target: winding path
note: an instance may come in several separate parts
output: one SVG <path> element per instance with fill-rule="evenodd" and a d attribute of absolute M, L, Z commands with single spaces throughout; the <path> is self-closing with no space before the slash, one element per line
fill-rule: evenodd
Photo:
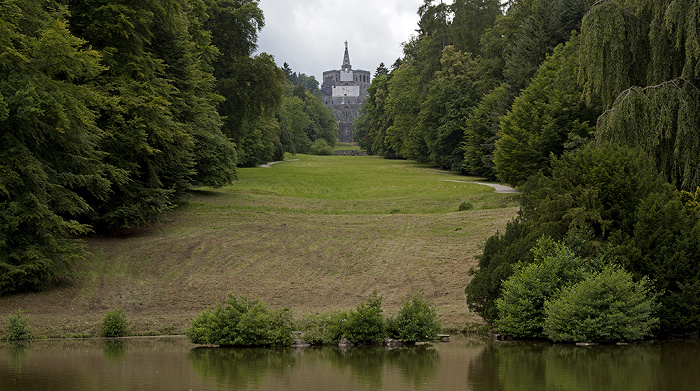
<path fill-rule="evenodd" d="M 491 183 L 477 182 L 466 181 L 452 180 L 443 180 L 445 181 L 463 183 L 470 183 L 488 186 L 493 188 L 495 189 L 495 193 L 518 193 L 520 192 L 511 187 L 503 185 Z"/>
<path fill-rule="evenodd" d="M 261 167 L 268 168 L 275 164 L 283 162 L 286 162 L 297 161 L 300 159 L 288 159 L 290 160 L 276 161 L 270 162 L 263 164 L 262 164 L 257 167 Z"/>

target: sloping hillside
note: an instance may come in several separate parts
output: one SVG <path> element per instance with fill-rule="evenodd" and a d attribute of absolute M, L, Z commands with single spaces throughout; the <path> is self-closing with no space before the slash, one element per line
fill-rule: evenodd
<path fill-rule="evenodd" d="M 181 333 L 195 314 L 231 294 L 258 297 L 272 307 L 285 306 L 297 314 L 354 308 L 375 289 L 384 296 L 384 312 L 391 314 L 406 295 L 417 289 L 435 302 L 445 327 L 462 328 L 466 322 L 480 320 L 467 310 L 463 291 L 469 279 L 468 272 L 483 240 L 500 229 L 516 214 L 517 194 L 495 194 L 490 187 L 466 182 L 474 180 L 407 161 L 394 161 L 371 157 L 322 157 L 298 155 L 296 161 L 287 161 L 264 168 L 241 169 L 239 182 L 229 188 L 193 190 L 187 203 L 171 213 L 165 222 L 118 237 L 90 238 L 86 240 L 93 257 L 76 268 L 76 281 L 38 293 L 0 298 L 0 324 L 4 324 L 9 313 L 20 307 L 28 315 L 36 335 L 49 336 L 97 335 L 103 314 L 115 307 L 123 308 L 132 323 L 132 332 L 143 334 Z M 462 199 L 472 202 L 474 209 L 461 212 L 457 209 Z"/>

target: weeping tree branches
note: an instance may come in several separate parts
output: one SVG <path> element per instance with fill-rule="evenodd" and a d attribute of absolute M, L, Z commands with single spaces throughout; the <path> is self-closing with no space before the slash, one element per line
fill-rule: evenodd
<path fill-rule="evenodd" d="M 631 86 L 644 84 L 647 46 L 644 34 L 644 27 L 638 19 L 628 8 L 613 0 L 597 2 L 582 19 L 579 79 L 579 83 L 583 85 L 585 96 L 589 102 L 599 100 L 608 106 L 612 103 L 619 92 Z"/>
<path fill-rule="evenodd" d="M 691 190 L 700 185 L 700 61 L 700 0 L 603 0 L 594 4 L 582 21 L 579 81 L 583 86 L 585 97 L 590 101 L 601 101 L 608 110 L 598 119 L 597 142 L 614 142 L 642 149 L 647 152 L 666 179 L 680 189 Z"/>
<path fill-rule="evenodd" d="M 622 92 L 616 100 L 612 108 L 606 111 L 598 120 L 597 140 L 602 141 L 611 141 L 628 146 L 640 148 L 647 151 L 666 180 L 681 189 L 692 190 L 700 185 L 700 113 L 700 80 L 680 77 L 657 85 L 644 87 L 632 87 Z"/>

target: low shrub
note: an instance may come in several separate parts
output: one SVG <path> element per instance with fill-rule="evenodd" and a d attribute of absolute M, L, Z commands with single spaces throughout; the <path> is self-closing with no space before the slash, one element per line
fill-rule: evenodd
<path fill-rule="evenodd" d="M 347 311 L 337 311 L 330 313 L 308 316 L 296 322 L 296 329 L 303 333 L 303 337 L 304 341 L 312 345 L 328 345 L 337 344 L 343 336 L 347 327 L 347 323 L 351 313 Z"/>
<path fill-rule="evenodd" d="M 435 306 L 425 298 L 422 294 L 416 292 L 406 299 L 395 318 L 390 318 L 388 322 L 388 332 L 391 337 L 409 342 L 426 341 L 434 339 L 441 328 L 441 324 L 437 316 L 437 310 Z"/>
<path fill-rule="evenodd" d="M 258 300 L 245 297 L 238 298 L 230 294 L 224 305 L 218 303 L 214 309 L 207 309 L 193 319 L 191 327 L 185 332 L 191 342 L 199 344 L 208 344 L 224 346 L 283 346 L 291 344 L 292 321 L 289 309 L 283 309 L 272 311 L 263 303 Z"/>
<path fill-rule="evenodd" d="M 504 281 L 501 296 L 495 301 L 500 315 L 495 323 L 501 333 L 522 338 L 538 338 L 545 337 L 543 330 L 545 316 L 544 305 L 563 286 L 579 282 L 583 277 L 583 269 L 584 261 L 562 242 L 556 242 L 550 238 L 542 237 L 537 242 L 536 246 L 531 250 L 536 261 L 526 265 L 520 264 L 516 265 L 514 273 Z"/>
<path fill-rule="evenodd" d="M 116 308 L 107 313 L 103 319 L 101 330 L 101 337 L 122 337 L 128 335 L 129 322 L 124 311 L 121 309 Z"/>
<path fill-rule="evenodd" d="M 356 310 L 350 312 L 348 318 L 344 332 L 344 337 L 355 344 L 362 345 L 368 345 L 381 343 L 386 335 L 386 325 L 383 317 L 382 302 L 383 298 L 374 290 L 367 301 L 357 306 Z"/>
<path fill-rule="evenodd" d="M 22 316 L 22 309 L 18 309 L 9 315 L 8 319 L 7 334 L 6 339 L 11 340 L 26 340 L 32 338 L 31 330 L 29 326 L 29 316 Z"/>
<path fill-rule="evenodd" d="M 327 156 L 333 154 L 333 147 L 329 145 L 325 139 L 320 138 L 314 141 L 311 146 L 310 149 L 311 154 L 316 155 L 323 155 Z"/>
<path fill-rule="evenodd" d="M 459 205 L 458 210 L 460 211 L 464 211 L 471 210 L 475 207 L 473 205 L 470 201 L 464 200 L 462 200 Z"/>
<path fill-rule="evenodd" d="M 638 282 L 634 282 L 630 273 L 616 266 L 609 265 L 600 272 L 594 273 L 569 289 L 562 289 L 559 295 L 545 304 L 545 314 L 544 331 L 549 338 L 555 341 L 572 342 L 611 342 L 639 340 L 651 335 L 660 320 L 652 315 L 656 307 L 655 296 L 650 290 L 648 280 L 644 279 Z"/>

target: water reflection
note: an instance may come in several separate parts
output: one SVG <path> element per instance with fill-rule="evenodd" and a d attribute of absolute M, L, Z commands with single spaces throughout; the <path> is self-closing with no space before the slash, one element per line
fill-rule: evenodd
<path fill-rule="evenodd" d="M 128 347 L 126 340 L 104 340 L 102 343 L 102 347 L 104 356 L 107 361 L 117 363 L 123 360 L 126 354 Z"/>
<path fill-rule="evenodd" d="M 700 375 L 695 369 L 700 363 L 699 349 L 697 343 L 648 343 L 619 346 L 592 346 L 584 347 L 569 345 L 555 345 L 543 343 L 510 342 L 499 344 L 490 344 L 482 352 L 477 359 L 471 362 L 469 369 L 469 381 L 471 388 L 476 391 L 489 390 L 560 390 L 564 391 L 593 390 L 697 390 L 700 385 Z M 682 365 L 669 364 L 672 360 Z"/>
<path fill-rule="evenodd" d="M 200 347 L 189 350 L 187 358 L 195 372 L 205 379 L 214 381 L 217 385 L 234 390 L 246 389 L 252 385 L 258 385 L 268 375 L 279 376 L 290 369 L 294 364 L 295 360 L 292 349 L 239 348 L 225 348 Z"/>
<path fill-rule="evenodd" d="M 29 348 L 29 342 L 25 341 L 15 342 L 9 343 L 8 354 L 9 361 L 10 365 L 20 368 L 28 363 L 28 359 L 27 352 Z"/>
<path fill-rule="evenodd" d="M 436 375 L 436 368 L 440 363 L 440 357 L 437 351 L 432 347 L 422 346 L 411 347 L 394 350 L 387 352 L 387 361 L 392 365 L 398 368 L 399 372 L 408 384 L 417 389 L 433 380 Z"/>
<path fill-rule="evenodd" d="M 381 348 L 355 348 L 345 352 L 335 347 L 299 349 L 245 349 L 199 348 L 183 338 L 137 338 L 122 340 L 79 340 L 37 341 L 21 344 L 0 342 L 0 391 L 62 389 L 105 390 L 224 390 L 378 390 L 469 390 L 473 391 L 546 390 L 570 391 L 623 390 L 695 391 L 700 389 L 700 341 L 633 344 L 624 346 L 600 346 L 582 347 L 541 343 L 508 342 L 504 343 L 471 343 L 463 340 L 387 351 Z"/>
<path fill-rule="evenodd" d="M 269 384 L 284 379 L 296 378 L 290 372 L 310 374 L 320 379 L 327 378 L 336 378 L 340 383 L 347 374 L 363 389 L 384 389 L 387 373 L 398 372 L 401 382 L 417 389 L 429 382 L 435 375 L 435 366 L 439 361 L 439 356 L 436 350 L 427 346 L 420 346 L 387 351 L 381 347 L 361 347 L 344 351 L 336 347 L 310 348 L 303 350 L 285 349 L 241 348 L 193 348 L 188 355 L 188 360 L 197 374 L 223 388 L 238 390 L 263 387 L 265 383 L 269 389 L 274 388 Z M 322 388 L 322 380 L 308 386 Z M 397 379 L 390 377 L 389 381 L 395 383 Z"/>

